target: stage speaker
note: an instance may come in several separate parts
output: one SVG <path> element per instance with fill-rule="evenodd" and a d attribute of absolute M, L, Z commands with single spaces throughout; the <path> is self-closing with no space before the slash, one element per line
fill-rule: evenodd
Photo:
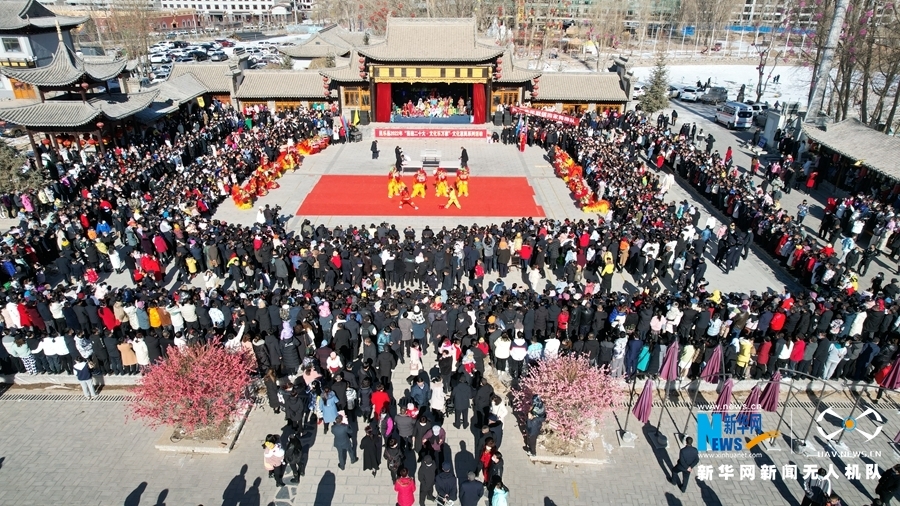
<path fill-rule="evenodd" d="M 500 111 L 498 111 L 494 113 L 493 122 L 494 126 L 501 126 L 502 122 L 503 113 Z"/>
<path fill-rule="evenodd" d="M 504 111 L 503 116 L 503 125 L 506 126 L 510 126 L 512 122 L 512 116 L 510 112 L 508 111 Z"/>
<path fill-rule="evenodd" d="M 366 111 L 363 110 L 359 111 L 359 116 L 360 124 L 363 125 L 367 125 L 371 122 L 370 121 L 369 111 Z"/>

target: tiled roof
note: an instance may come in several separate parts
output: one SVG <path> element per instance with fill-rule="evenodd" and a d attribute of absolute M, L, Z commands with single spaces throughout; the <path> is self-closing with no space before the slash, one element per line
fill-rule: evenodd
<path fill-rule="evenodd" d="M 31 26 L 41 28 L 54 28 L 58 22 L 62 29 L 79 25 L 87 21 L 88 17 L 79 17 L 57 16 L 51 11 L 36 0 L 0 0 L 0 30 L 17 30 Z"/>
<path fill-rule="evenodd" d="M 324 68 L 318 69 L 320 74 L 339 82 L 367 82 L 367 80 L 359 76 L 359 55 L 356 50 L 350 52 L 349 60 L 344 64 L 340 66 L 332 68 Z"/>
<path fill-rule="evenodd" d="M 159 94 L 158 89 L 144 92 L 125 95 L 124 94 L 100 95 L 90 99 L 88 103 L 93 107 L 100 110 L 105 116 L 111 119 L 121 119 L 132 115 L 148 107 Z"/>
<path fill-rule="evenodd" d="M 481 45 L 476 42 L 476 27 L 474 18 L 421 19 L 417 18 L 388 18 L 386 34 L 386 42 L 370 46 L 358 47 L 359 52 L 377 61 L 478 62 L 489 60 L 503 53 L 503 49 L 498 47 L 493 48 Z"/>
<path fill-rule="evenodd" d="M 38 86 L 62 86 L 71 84 L 82 79 L 86 75 L 96 81 L 104 82 L 117 76 L 124 70 L 127 62 L 123 59 L 115 59 L 108 57 L 89 57 L 83 59 L 71 54 L 69 50 L 64 44 L 60 43 L 50 63 L 44 67 L 28 68 L 0 67 L 0 73 L 19 81 Z"/>
<path fill-rule="evenodd" d="M 7 108 L 0 108 L 0 119 L 31 128 L 56 127 L 76 127 L 84 125 L 103 115 L 111 119 L 120 119 L 130 116 L 147 107 L 157 95 L 159 91 L 152 91 L 129 95 L 116 94 L 108 95 L 104 94 L 93 97 L 86 103 L 79 100 L 50 100 L 45 102 Z"/>
<path fill-rule="evenodd" d="M 500 64 L 502 68 L 501 77 L 497 82 L 502 83 L 519 83 L 529 81 L 534 78 L 540 76 L 540 72 L 527 69 L 515 65 L 512 52 L 507 49 L 502 55 L 502 63 Z"/>
<path fill-rule="evenodd" d="M 538 96 L 533 100 L 540 101 L 577 101 L 593 103 L 600 102 L 627 102 L 627 97 L 621 86 L 619 77 L 616 73 L 602 72 L 589 72 L 574 73 L 546 72 L 541 74 L 539 83 Z"/>
<path fill-rule="evenodd" d="M 0 108 L 0 119 L 28 127 L 38 128 L 43 127 L 74 127 L 84 125 L 98 116 L 101 112 L 90 105 L 79 101 L 52 101 L 11 108 Z"/>
<path fill-rule="evenodd" d="M 153 88 L 159 90 L 158 102 L 170 102 L 177 106 L 194 99 L 206 93 L 207 89 L 204 84 L 200 81 L 192 74 L 188 73 L 169 79 Z"/>
<path fill-rule="evenodd" d="M 336 45 L 326 40 L 318 33 L 300 45 L 278 47 L 279 51 L 288 56 L 295 58 L 323 58 L 329 56 L 342 56 L 347 54 L 350 50 L 349 44 L 341 45 Z"/>
<path fill-rule="evenodd" d="M 322 75 L 314 71 L 268 70 L 244 71 L 244 77 L 236 96 L 240 99 L 266 99 L 289 98 L 322 98 L 324 89 Z"/>
<path fill-rule="evenodd" d="M 204 85 L 209 92 L 214 93 L 233 93 L 234 77 L 240 70 L 228 63 L 217 63 L 198 62 L 194 63 L 174 63 L 169 80 L 184 74 L 191 74 Z"/>
<path fill-rule="evenodd" d="M 848 158 L 859 161 L 867 167 L 895 179 L 900 179 L 900 167 L 897 162 L 900 158 L 900 138 L 882 133 L 870 128 L 856 119 L 848 119 L 837 123 L 828 124 L 825 130 L 809 124 L 803 124 L 803 131 L 809 138 L 818 143 L 822 144 Z"/>

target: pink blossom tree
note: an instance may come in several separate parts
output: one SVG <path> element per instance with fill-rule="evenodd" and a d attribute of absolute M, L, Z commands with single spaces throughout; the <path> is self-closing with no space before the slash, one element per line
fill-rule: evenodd
<path fill-rule="evenodd" d="M 129 405 L 131 419 L 140 419 L 153 428 L 166 425 L 176 426 L 191 434 L 201 429 L 224 429 L 240 403 L 248 399 L 248 388 L 251 383 L 252 357 L 244 351 L 233 352 L 224 348 L 217 339 L 208 343 L 190 346 L 181 349 L 174 347 L 168 348 L 168 358 L 150 366 L 136 386 L 131 389 L 135 396 Z"/>
<path fill-rule="evenodd" d="M 622 405 L 625 395 L 605 368 L 601 369 L 591 366 L 587 359 L 581 356 L 568 355 L 553 359 L 544 360 L 530 370 L 520 381 L 517 388 L 513 392 L 514 404 L 520 412 L 527 412 L 531 407 L 532 395 L 537 394 L 544 403 L 547 415 L 547 423 L 545 427 L 568 448 L 581 443 L 589 433 L 598 431 L 615 407 Z"/>

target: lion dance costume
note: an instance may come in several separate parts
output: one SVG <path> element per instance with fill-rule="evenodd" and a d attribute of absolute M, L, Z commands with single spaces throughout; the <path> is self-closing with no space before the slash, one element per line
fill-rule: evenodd
<path fill-rule="evenodd" d="M 420 168 L 417 172 L 415 176 L 415 181 L 413 185 L 413 190 L 411 198 L 416 198 L 414 197 L 420 196 L 425 199 L 426 195 L 426 189 L 427 175 L 424 168 Z"/>
<path fill-rule="evenodd" d="M 399 171 L 394 167 L 392 167 L 389 173 L 388 180 L 388 198 L 392 198 L 396 195 L 400 195 L 400 187 L 402 183 L 401 177 Z"/>
<path fill-rule="evenodd" d="M 468 192 L 469 170 L 467 167 L 463 167 L 457 172 L 456 179 L 456 185 L 457 195 L 461 197 L 463 196 L 467 197 L 469 195 Z"/>
<path fill-rule="evenodd" d="M 435 172 L 435 181 L 436 197 L 449 197 L 449 186 L 447 181 L 447 177 L 445 169 L 438 167 Z"/>

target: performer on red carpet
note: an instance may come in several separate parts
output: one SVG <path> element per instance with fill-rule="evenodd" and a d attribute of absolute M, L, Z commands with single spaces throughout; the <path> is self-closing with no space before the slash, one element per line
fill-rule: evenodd
<path fill-rule="evenodd" d="M 445 168 L 438 167 L 435 171 L 434 175 L 435 179 L 436 197 L 447 197 L 449 194 L 448 190 L 449 186 L 447 182 L 447 177 Z"/>
<path fill-rule="evenodd" d="M 448 201 L 445 206 L 445 209 L 449 209 L 451 205 L 456 205 L 457 209 L 461 209 L 461 207 L 457 195 L 455 188 L 450 188 L 448 196 Z"/>
<path fill-rule="evenodd" d="M 456 188 L 458 196 L 468 196 L 468 191 L 469 169 L 464 166 L 458 170 L 456 177 Z"/>
<path fill-rule="evenodd" d="M 522 128 L 519 134 L 519 150 L 522 152 L 526 151 L 525 150 L 526 140 L 527 138 L 525 128 Z"/>
<path fill-rule="evenodd" d="M 408 189 L 405 184 L 401 182 L 401 187 L 400 191 L 401 203 L 399 207 L 401 210 L 404 205 L 409 205 L 418 211 L 418 207 L 412 202 L 412 198 Z"/>
<path fill-rule="evenodd" d="M 413 185 L 413 191 L 411 197 L 414 198 L 417 196 L 426 197 L 426 190 L 427 174 L 424 168 L 420 168 L 417 172 L 415 176 L 415 181 Z"/>
<path fill-rule="evenodd" d="M 388 182 L 388 198 L 393 198 L 393 196 L 400 194 L 400 184 L 402 184 L 401 176 L 399 172 L 396 168 L 392 167 L 389 173 Z"/>

